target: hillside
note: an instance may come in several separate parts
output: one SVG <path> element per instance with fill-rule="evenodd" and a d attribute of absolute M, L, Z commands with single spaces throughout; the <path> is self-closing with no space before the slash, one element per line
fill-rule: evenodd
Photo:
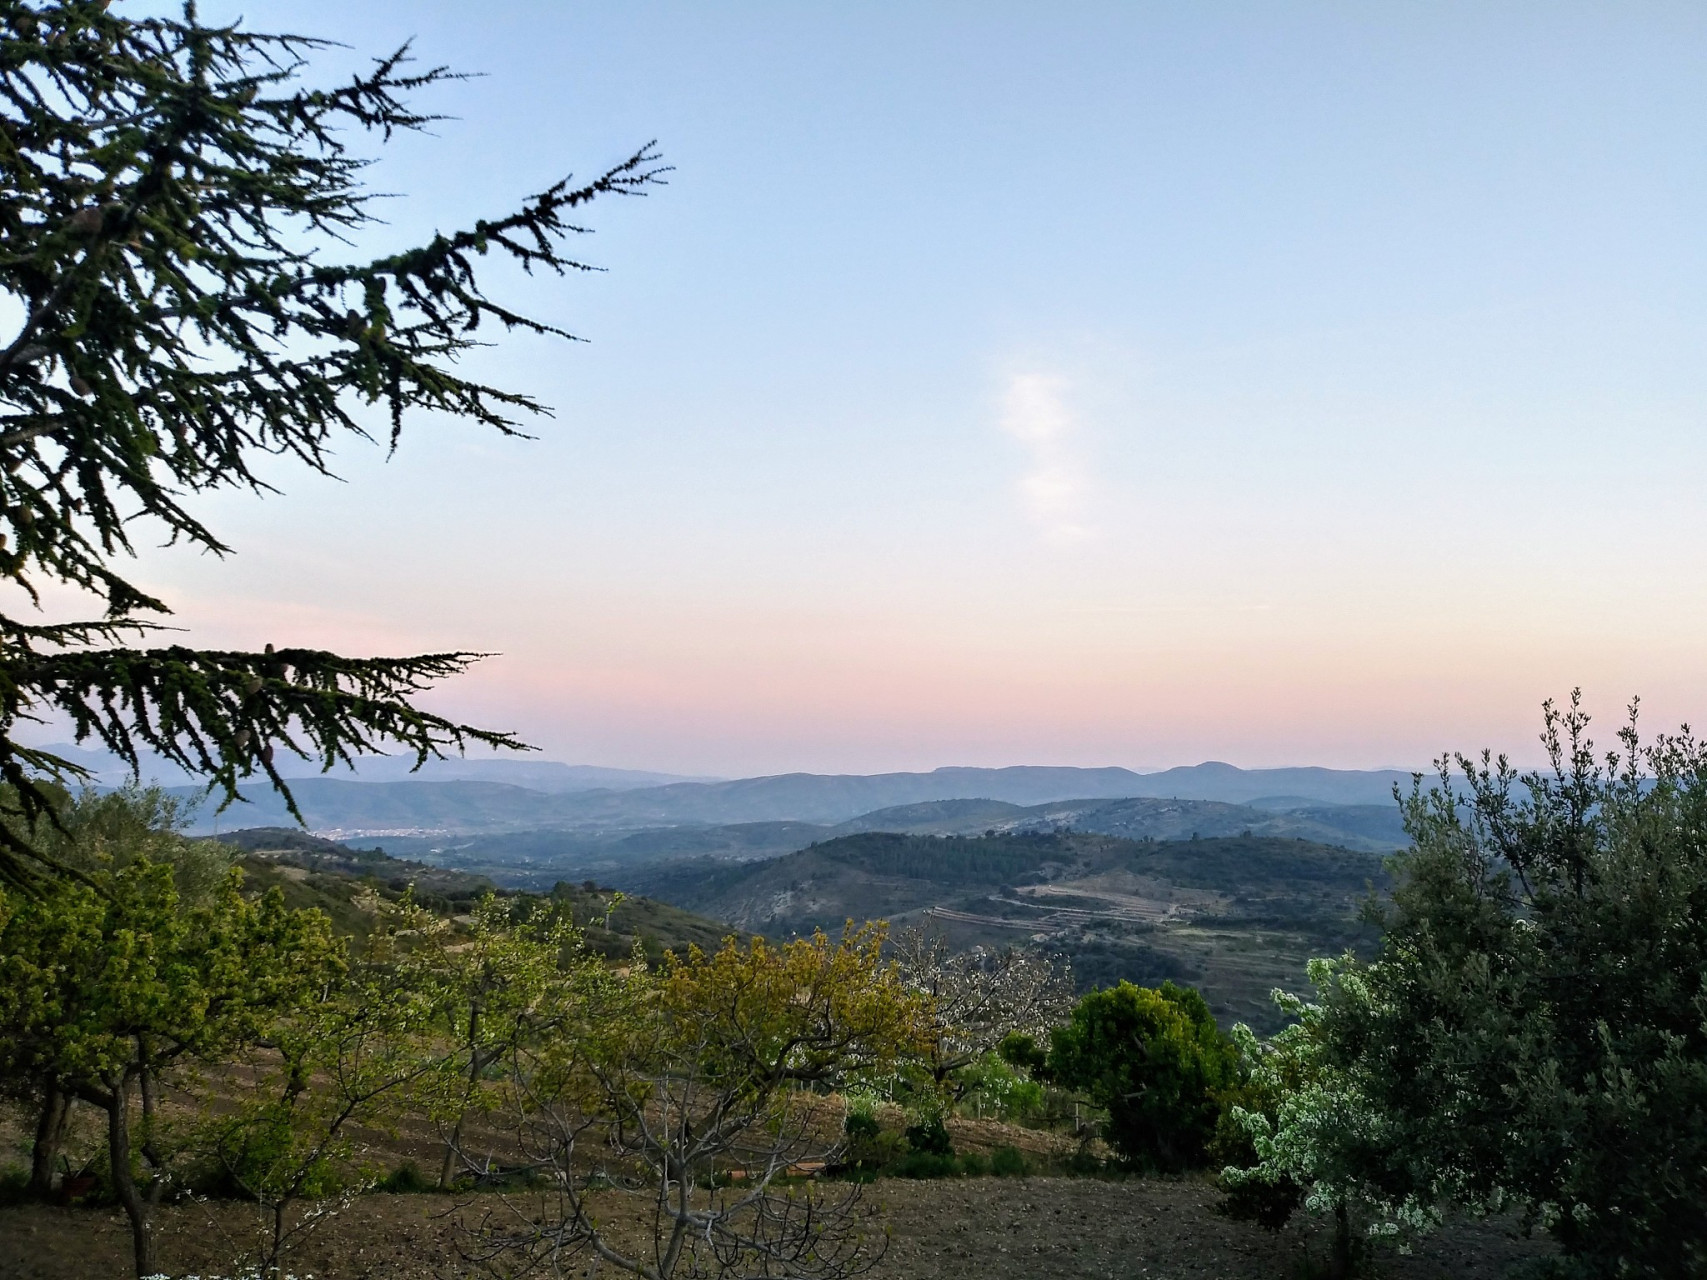
<path fill-rule="evenodd" d="M 1061 830 L 974 837 L 867 833 L 834 839 L 774 860 L 737 865 L 703 858 L 638 868 L 618 883 L 701 914 L 772 935 L 838 928 L 848 919 L 884 918 L 895 927 L 926 926 L 961 946 L 1034 940 L 1072 957 L 1082 987 L 1126 978 L 1150 984 L 1167 977 L 1199 984 L 1220 1016 L 1270 1026 L 1275 1016 L 1266 995 L 1273 986 L 1301 986 L 1305 959 L 1368 943 L 1370 932 L 1357 918 L 1360 901 L 1387 878 L 1378 857 L 1296 839 L 1249 836 L 1152 842 Z"/>
<path fill-rule="evenodd" d="M 992 824 L 999 830 L 1044 830 L 1069 829 L 1132 839 L 1173 840 L 1247 835 L 1302 840 L 1374 852 L 1388 852 L 1408 844 L 1397 806 L 1323 806 L 1275 811 L 1217 801 L 1142 798 L 1112 800 L 1072 801 L 1033 807 L 1005 823 Z"/>
<path fill-rule="evenodd" d="M 364 933 L 372 923 L 372 895 L 395 901 L 412 889 L 418 902 L 445 915 L 465 916 L 493 885 L 482 877 L 388 856 L 382 850 L 360 850 L 289 828 L 260 828 L 229 833 L 220 840 L 245 852 L 241 863 L 252 889 L 279 888 L 291 908 L 317 907 L 327 913 L 340 934 Z M 659 958 L 665 949 L 714 948 L 732 931 L 728 925 L 640 895 L 627 895 L 611 910 L 612 890 L 589 882 L 554 884 L 548 896 L 569 906 L 573 918 L 586 929 L 589 946 L 614 958 L 630 955 L 637 940 L 650 958 Z"/>
<path fill-rule="evenodd" d="M 557 879 L 632 877 L 643 865 L 699 857 L 736 861 L 777 857 L 841 836 L 866 832 L 964 836 L 1072 830 L 1135 839 L 1168 840 L 1251 835 L 1305 840 L 1368 852 L 1390 852 L 1407 844 L 1397 806 L 1335 806 L 1284 812 L 1216 802 L 1149 799 L 1093 799 L 1024 806 L 989 800 L 934 801 L 877 810 L 836 826 L 789 822 L 667 827 L 605 832 L 546 828 L 515 832 L 384 836 L 383 843 L 390 852 L 480 875 L 517 887 L 546 888 Z"/>

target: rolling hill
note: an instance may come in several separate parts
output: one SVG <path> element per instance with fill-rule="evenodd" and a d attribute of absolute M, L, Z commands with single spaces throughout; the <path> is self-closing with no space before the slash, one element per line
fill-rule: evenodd
<path fill-rule="evenodd" d="M 834 826 L 793 822 L 661 827 L 630 831 L 596 832 L 545 828 L 516 832 L 474 833 L 453 836 L 401 835 L 384 837 L 385 847 L 394 853 L 491 877 L 500 883 L 543 888 L 558 878 L 609 877 L 630 873 L 645 865 L 698 856 L 737 861 L 775 857 L 844 835 L 878 831 L 918 835 L 971 835 L 1072 830 L 1135 839 L 1168 840 L 1249 835 L 1301 839 L 1369 852 L 1389 852 L 1407 844 L 1396 806 L 1350 806 L 1279 812 L 1217 802 L 1146 799 L 1097 799 L 1024 806 L 989 800 L 932 801 L 878 810 Z"/>
<path fill-rule="evenodd" d="M 1299 987 L 1307 958 L 1369 944 L 1374 934 L 1357 916 L 1362 900 L 1387 880 L 1378 856 L 1297 839 L 1249 836 L 1161 841 L 1135 840 L 1072 830 L 971 837 L 862 833 L 833 839 L 782 857 L 737 866 L 713 859 L 692 859 L 633 868 L 617 885 L 772 937 L 839 927 L 847 920 L 888 919 L 894 927 L 926 927 L 959 946 L 1033 941 L 1071 957 L 1082 987 L 1125 978 L 1150 984 L 1167 977 L 1199 985 L 1221 1017 L 1272 1027 L 1276 1016 L 1267 996 L 1274 986 Z"/>

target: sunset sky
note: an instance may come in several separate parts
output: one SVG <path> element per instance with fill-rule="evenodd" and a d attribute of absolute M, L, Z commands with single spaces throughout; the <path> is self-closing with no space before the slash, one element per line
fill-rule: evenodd
<path fill-rule="evenodd" d="M 202 13 L 333 37 L 367 56 L 414 36 L 420 59 L 483 74 L 424 100 L 456 118 L 387 149 L 372 174 L 391 222 L 363 244 L 383 249 L 494 213 L 570 171 L 587 176 L 655 136 L 674 173 L 650 198 L 597 204 L 578 250 L 605 274 L 513 283 L 507 294 L 590 342 L 506 341 L 478 363 L 556 407 L 530 443 L 430 419 L 412 423 L 396 456 L 350 441 L 336 483 L 279 467 L 280 497 L 223 496 L 199 508 L 238 552 L 225 561 L 149 551 L 141 570 L 200 644 L 310 643 L 380 654 L 459 647 L 501 654 L 433 697 L 435 707 L 521 734 L 564 761 L 727 775 L 1019 764 L 1413 766 L 1445 749 L 1495 746 L 1532 760 L 1540 700 L 1582 684 L 1603 728 L 1639 692 L 1652 728 L 1707 718 L 1707 14 L 1700 4 L 612 4 L 217 1 Z"/>

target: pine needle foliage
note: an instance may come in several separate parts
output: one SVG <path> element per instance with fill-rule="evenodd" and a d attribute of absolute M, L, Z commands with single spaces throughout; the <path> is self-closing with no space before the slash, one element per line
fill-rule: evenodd
<path fill-rule="evenodd" d="M 202 23 L 192 3 L 177 17 L 122 17 L 101 0 L 0 4 L 0 555 L 15 600 L 41 602 L 43 587 L 72 588 L 92 597 L 101 616 L 91 621 L 37 623 L 0 612 L 0 780 L 12 785 L 26 829 L 51 808 L 36 778 L 77 776 L 74 766 L 12 740 L 18 720 L 54 711 L 135 767 L 143 750 L 209 778 L 228 804 L 252 775 L 289 794 L 272 763 L 275 743 L 329 767 L 389 743 L 426 758 L 473 743 L 516 748 L 513 736 L 460 724 L 415 708 L 412 696 L 482 656 L 462 652 L 363 660 L 303 648 L 253 653 L 136 647 L 169 608 L 119 570 L 140 529 L 216 555 L 229 549 L 190 509 L 194 495 L 226 488 L 269 490 L 256 467 L 265 456 L 287 456 L 328 475 L 333 442 L 378 422 L 393 448 L 409 415 L 447 413 L 512 435 L 547 408 L 522 392 L 464 376 L 457 363 L 493 329 L 571 338 L 565 329 L 506 307 L 485 288 L 492 262 L 561 275 L 593 269 L 567 252 L 577 210 L 599 197 L 641 194 L 664 173 L 650 144 L 587 183 L 565 178 L 497 216 L 373 259 L 354 253 L 355 235 L 376 220 L 357 139 L 383 141 L 431 123 L 408 99 L 454 76 L 446 68 L 417 69 L 404 47 L 342 85 L 318 87 L 308 77 L 325 40 Z M 0 882 L 26 883 L 53 861 L 0 823 Z"/>

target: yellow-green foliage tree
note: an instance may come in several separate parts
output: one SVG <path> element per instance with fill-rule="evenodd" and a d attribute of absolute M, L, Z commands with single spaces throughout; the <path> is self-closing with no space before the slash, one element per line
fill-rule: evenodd
<path fill-rule="evenodd" d="M 257 1207 L 260 1228 L 237 1262 L 241 1274 L 274 1275 L 287 1248 L 325 1219 L 327 1207 L 372 1189 L 379 1173 L 356 1134 L 389 1128 L 407 1115 L 427 1112 L 442 1091 L 438 1078 L 455 1064 L 455 1047 L 447 1039 L 439 1016 L 444 993 L 432 973 L 412 956 L 421 939 L 442 929 L 446 923 L 407 899 L 398 905 L 375 904 L 380 916 L 370 934 L 352 947 L 340 940 L 336 964 L 327 966 L 321 982 L 276 1007 L 262 1035 L 237 1046 L 232 1056 L 238 1070 L 226 1073 L 221 1102 L 199 1129 L 197 1146 L 218 1162 L 227 1184 Z"/>
<path fill-rule="evenodd" d="M 138 1277 L 157 1271 L 150 1208 L 167 1184 L 166 1162 L 156 1146 L 158 1093 L 177 1071 L 221 1062 L 268 1031 L 280 1013 L 297 1007 L 341 969 L 340 953 L 323 914 L 287 910 L 276 891 L 253 901 L 241 893 L 241 874 L 234 871 L 205 900 L 186 907 L 174 882 L 173 867 L 139 857 L 116 869 L 95 872 L 88 883 L 66 879 L 37 894 L 10 894 L 0 938 L 0 1076 L 81 1100 L 105 1113 L 111 1187 L 130 1221 Z M 135 1162 L 139 1154 L 151 1172 L 147 1187 L 140 1186 Z"/>
<path fill-rule="evenodd" d="M 863 1230 L 868 1218 L 857 1187 L 832 1192 L 790 1185 L 789 1173 L 834 1157 L 842 1119 L 825 1092 L 869 1073 L 889 1072 L 901 1056 L 924 1051 L 931 1033 L 929 1003 L 909 989 L 883 954 L 882 930 L 868 927 L 832 940 L 822 934 L 781 945 L 729 942 L 713 955 L 668 956 L 660 970 L 608 971 L 597 989 L 584 988 L 562 1032 L 512 1056 L 510 1082 L 519 1116 L 518 1146 L 554 1176 L 544 1204 L 517 1212 L 513 1230 L 493 1229 L 483 1240 L 490 1257 L 514 1266 L 545 1262 L 562 1268 L 576 1252 L 587 1252 L 620 1271 L 661 1280 L 680 1275 L 783 1275 L 832 1278 L 861 1272 L 881 1251 L 881 1239 Z M 653 1227 L 645 1251 L 623 1247 L 602 1227 L 590 1197 L 596 1160 L 601 1182 L 645 1200 Z"/>
<path fill-rule="evenodd" d="M 211 901 L 221 889 L 231 866 L 233 851 L 212 841 L 189 839 L 180 832 L 187 814 L 181 801 L 156 788 L 129 787 L 105 793 L 87 790 L 73 796 L 53 789 L 53 810 L 37 816 L 31 831 L 14 833 L 87 882 L 143 859 L 170 868 L 182 908 Z M 51 1189 L 53 1167 L 62 1144 L 73 1100 L 51 1079 L 17 1075 L 0 1079 L 0 1093 L 9 1093 L 36 1111 L 30 1182 L 32 1193 L 45 1196 Z M 0 812 L 9 807 L 6 799 L 0 799 Z"/>
<path fill-rule="evenodd" d="M 466 1164 L 465 1124 L 499 1104 L 502 1091 L 491 1078 L 493 1068 L 523 1052 L 545 1035 L 558 1033 L 571 1005 L 586 989 L 599 990 L 603 961 L 587 952 L 583 936 L 566 912 L 539 910 L 516 919 L 516 905 L 489 893 L 477 905 L 465 930 L 417 912 L 406 948 L 398 951 L 393 971 L 406 985 L 430 994 L 435 1029 L 444 1053 L 424 1096 L 427 1110 L 445 1137 L 437 1186 L 445 1190 L 461 1176 L 478 1180 L 492 1173 L 489 1165 Z"/>

